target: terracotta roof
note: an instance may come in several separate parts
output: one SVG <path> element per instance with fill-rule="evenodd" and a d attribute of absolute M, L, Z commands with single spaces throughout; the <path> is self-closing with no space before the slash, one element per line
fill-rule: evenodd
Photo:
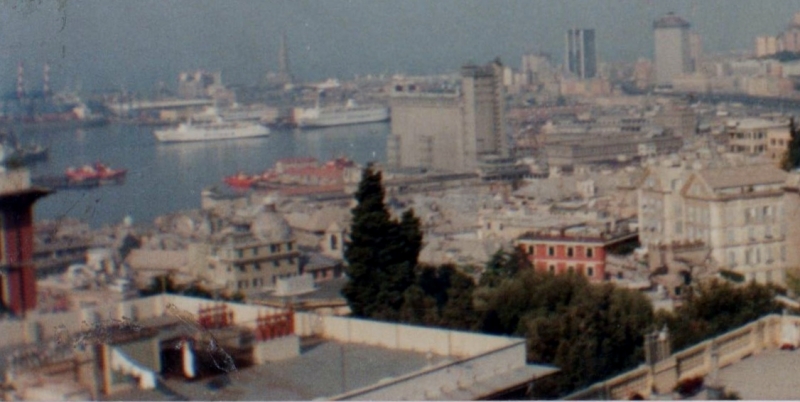
<path fill-rule="evenodd" d="M 741 166 L 721 168 L 706 169 L 698 172 L 699 176 L 713 189 L 717 189 L 746 186 L 769 184 L 784 183 L 787 177 L 787 173 L 770 164 L 763 165 Z"/>

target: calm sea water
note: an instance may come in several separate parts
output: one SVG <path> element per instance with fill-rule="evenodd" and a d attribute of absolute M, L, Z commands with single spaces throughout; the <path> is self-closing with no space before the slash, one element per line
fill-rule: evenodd
<path fill-rule="evenodd" d="M 128 168 L 125 184 L 85 190 L 62 190 L 41 200 L 35 206 L 35 220 L 72 217 L 87 221 L 93 227 L 120 222 L 128 214 L 137 222 L 150 222 L 157 216 L 176 211 L 199 208 L 201 190 L 210 185 L 221 183 L 223 177 L 241 171 L 257 173 L 271 167 L 278 159 L 299 156 L 311 156 L 323 161 L 340 156 L 346 156 L 360 163 L 385 160 L 386 140 L 390 130 L 388 123 L 378 123 L 303 131 L 295 130 L 273 130 L 270 137 L 226 141 L 168 144 L 158 143 L 152 135 L 152 127 L 121 125 L 23 134 L 22 143 L 34 141 L 50 147 L 50 159 L 31 168 L 33 174 L 62 174 L 66 168 L 101 161 L 115 168 Z"/>

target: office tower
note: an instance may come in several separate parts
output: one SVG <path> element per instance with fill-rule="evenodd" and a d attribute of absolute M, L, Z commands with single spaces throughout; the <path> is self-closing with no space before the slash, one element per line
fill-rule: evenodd
<path fill-rule="evenodd" d="M 655 56 L 656 84 L 660 86 L 671 85 L 674 78 L 683 74 L 692 72 L 689 33 L 690 24 L 673 13 L 669 14 L 655 21 L 653 25 L 654 30 Z"/>
<path fill-rule="evenodd" d="M 566 70 L 581 79 L 587 79 L 596 77 L 597 67 L 595 40 L 595 33 L 594 29 L 569 29 L 566 34 L 565 53 L 565 58 L 564 62 Z"/>

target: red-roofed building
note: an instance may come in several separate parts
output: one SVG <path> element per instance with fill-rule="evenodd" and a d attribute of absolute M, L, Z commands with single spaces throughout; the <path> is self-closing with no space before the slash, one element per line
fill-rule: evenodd
<path fill-rule="evenodd" d="M 532 265 L 537 271 L 561 274 L 572 272 L 584 275 L 592 282 L 598 282 L 608 279 L 606 273 L 606 261 L 609 250 L 614 249 L 625 243 L 635 242 L 637 238 L 637 233 L 626 228 L 608 228 L 611 230 L 599 230 L 582 225 L 580 226 L 568 227 L 532 232 L 522 236 L 517 241 L 517 245 L 524 251 Z"/>

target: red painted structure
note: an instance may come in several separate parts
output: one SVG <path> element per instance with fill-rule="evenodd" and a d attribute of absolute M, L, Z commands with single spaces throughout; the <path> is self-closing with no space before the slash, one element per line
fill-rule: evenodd
<path fill-rule="evenodd" d="M 255 330 L 256 339 L 259 341 L 265 341 L 290 335 L 294 333 L 294 311 L 290 310 L 280 313 L 264 315 L 259 314 L 257 318 L 257 326 Z"/>
<path fill-rule="evenodd" d="M 199 325 L 206 329 L 216 329 L 228 327 L 234 324 L 234 312 L 228 308 L 226 304 L 220 304 L 218 305 L 206 306 L 202 305 L 199 307 L 198 316 L 198 321 Z"/>
<path fill-rule="evenodd" d="M 0 193 L 0 298 L 4 306 L 10 310 L 14 315 L 20 316 L 36 308 L 37 296 L 35 267 L 33 263 L 33 205 L 40 198 L 50 193 L 47 189 L 26 187 Z M 0 172 L 0 180 L 10 180 L 6 175 Z"/>
<path fill-rule="evenodd" d="M 573 235 L 562 232 L 554 234 L 543 232 L 541 233 L 530 233 L 518 239 L 517 244 L 527 256 L 535 270 L 542 272 L 550 272 L 557 275 L 572 272 L 586 276 L 591 282 L 599 282 L 606 279 L 606 256 L 609 248 L 636 238 L 636 233 L 624 233 L 617 235 L 602 234 L 597 236 Z"/>

